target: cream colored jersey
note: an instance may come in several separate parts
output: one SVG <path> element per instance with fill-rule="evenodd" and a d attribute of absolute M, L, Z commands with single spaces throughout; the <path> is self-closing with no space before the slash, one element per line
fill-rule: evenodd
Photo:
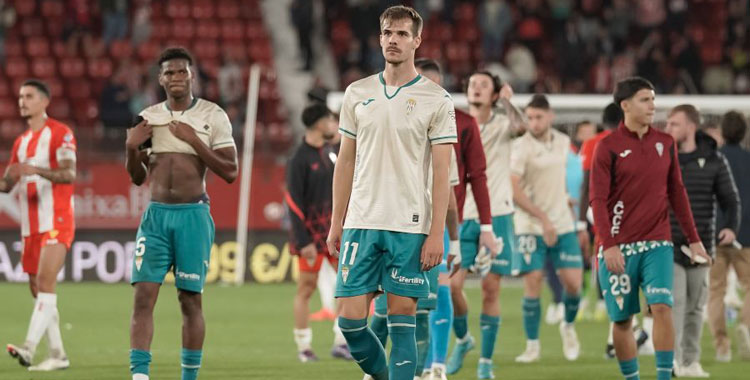
<path fill-rule="evenodd" d="M 153 129 L 151 153 L 183 153 L 197 155 L 194 149 L 187 143 L 174 136 L 168 129 L 168 123 L 172 121 L 179 121 L 191 126 L 200 140 L 213 150 L 229 147 L 236 147 L 232 135 L 232 127 L 227 115 L 224 110 L 214 103 L 200 98 L 195 98 L 193 104 L 184 111 L 173 111 L 169 109 L 165 101 L 151 106 L 143 110 L 139 115 L 144 118 Z"/>
<path fill-rule="evenodd" d="M 555 227 L 558 234 L 574 232 L 574 218 L 568 203 L 568 195 L 566 189 L 566 163 L 570 146 L 570 140 L 568 136 L 551 128 L 549 141 L 543 142 L 535 138 L 528 132 L 513 142 L 510 168 L 513 174 L 518 175 L 521 179 L 520 185 L 533 204 L 540 208 L 548 217 Z M 540 221 L 519 208 L 514 215 L 514 220 L 516 235 L 529 234 L 542 235 L 542 227 Z"/>
<path fill-rule="evenodd" d="M 512 186 L 510 178 L 510 169 L 511 143 L 513 134 L 510 124 L 510 120 L 504 113 L 500 113 L 495 110 L 487 122 L 480 126 L 480 134 L 486 158 L 486 169 L 487 183 L 490 199 L 491 213 L 493 217 L 512 213 L 514 211 L 513 202 Z M 467 184 L 466 197 L 463 216 L 465 220 L 478 219 L 479 215 L 477 207 L 470 184 Z"/>
<path fill-rule="evenodd" d="M 353 83 L 345 91 L 340 117 L 340 132 L 344 137 L 356 140 L 356 160 L 351 195 L 348 206 L 344 228 L 371 229 L 428 234 L 431 224 L 431 146 L 437 144 L 451 144 L 457 141 L 455 114 L 452 100 L 445 90 L 433 82 L 420 76 L 400 87 L 386 86 L 381 72 Z"/>

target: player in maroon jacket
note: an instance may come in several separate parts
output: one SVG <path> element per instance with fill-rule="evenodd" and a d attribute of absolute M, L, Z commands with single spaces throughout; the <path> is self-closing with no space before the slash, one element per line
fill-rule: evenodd
<path fill-rule="evenodd" d="M 614 94 L 614 100 L 624 111 L 624 123 L 599 143 L 596 149 L 591 175 L 590 192 L 596 230 L 601 240 L 599 259 L 599 278 L 610 318 L 615 323 L 613 334 L 616 353 L 623 376 L 629 380 L 639 379 L 636 346 L 631 327 L 632 316 L 640 311 L 638 287 L 642 290 L 654 317 L 653 339 L 656 352 L 657 380 L 669 380 L 672 375 L 674 335 L 671 312 L 672 303 L 673 259 L 669 213 L 671 206 L 683 232 L 688 239 L 693 260 L 710 261 L 696 230 L 686 192 L 682 181 L 676 146 L 672 137 L 651 127 L 655 110 L 653 85 L 643 78 L 635 77 L 618 82 Z"/>

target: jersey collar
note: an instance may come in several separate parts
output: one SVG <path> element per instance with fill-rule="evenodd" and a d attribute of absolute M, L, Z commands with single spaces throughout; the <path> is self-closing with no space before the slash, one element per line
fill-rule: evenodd
<path fill-rule="evenodd" d="M 381 71 L 378 75 L 379 80 L 383 87 L 384 94 L 386 98 L 390 100 L 391 99 L 395 97 L 399 93 L 402 88 L 408 87 L 418 82 L 421 78 L 421 74 L 419 74 L 413 79 L 407 83 L 401 86 L 399 86 L 393 95 L 388 95 L 387 90 L 387 86 L 384 79 L 383 74 Z"/>

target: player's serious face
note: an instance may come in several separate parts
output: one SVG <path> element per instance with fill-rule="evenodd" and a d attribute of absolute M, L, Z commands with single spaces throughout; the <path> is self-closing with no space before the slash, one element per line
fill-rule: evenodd
<path fill-rule="evenodd" d="M 467 98 L 469 103 L 478 106 L 490 105 L 494 102 L 496 94 L 493 93 L 494 89 L 492 79 L 488 76 L 484 74 L 474 74 L 469 78 L 469 82 L 467 88 Z"/>
<path fill-rule="evenodd" d="M 412 28 L 413 22 L 409 19 L 398 19 L 394 20 L 385 20 L 381 26 L 380 43 L 385 61 L 391 64 L 398 64 L 404 62 L 413 57 L 416 50 L 419 46 L 421 42 L 421 37 L 413 35 Z"/>
<path fill-rule="evenodd" d="M 623 109 L 624 113 L 628 115 L 631 119 L 640 124 L 644 125 L 648 125 L 652 124 L 655 112 L 655 95 L 653 90 L 647 89 L 641 89 L 631 98 L 622 102 L 624 108 Z"/>
<path fill-rule="evenodd" d="M 191 85 L 193 77 L 192 71 L 187 61 L 183 59 L 173 59 L 162 63 L 159 76 L 159 83 L 172 98 L 180 98 L 189 94 L 191 90 Z"/>
<path fill-rule="evenodd" d="M 39 115 L 44 112 L 49 102 L 49 99 L 35 87 L 31 86 L 21 86 L 19 93 L 19 98 L 18 102 L 20 114 L 22 118 L 27 118 Z"/>
<path fill-rule="evenodd" d="M 538 108 L 530 107 L 525 108 L 525 112 L 528 122 L 528 128 L 532 135 L 536 137 L 540 137 L 545 134 L 548 130 L 550 126 L 552 118 L 551 111 Z"/>

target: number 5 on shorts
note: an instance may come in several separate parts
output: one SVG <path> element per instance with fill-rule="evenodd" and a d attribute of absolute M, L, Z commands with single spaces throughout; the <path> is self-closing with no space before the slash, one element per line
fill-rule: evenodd
<path fill-rule="evenodd" d="M 139 271 L 141 267 L 146 248 L 145 245 L 146 237 L 141 237 L 136 240 L 135 258 L 135 262 L 136 270 Z"/>
<path fill-rule="evenodd" d="M 630 278 L 628 274 L 623 274 L 619 275 L 614 275 L 610 276 L 609 281 L 611 285 L 610 289 L 613 296 L 617 296 L 621 294 L 625 295 L 630 293 L 631 289 Z"/>
<path fill-rule="evenodd" d="M 355 261 L 358 249 L 359 243 L 355 242 L 351 242 L 351 243 L 347 241 L 347 242 L 344 243 L 344 249 L 341 254 L 341 262 L 345 264 L 346 264 L 346 256 L 350 246 L 351 244 L 352 251 L 347 265 L 353 265 Z"/>

